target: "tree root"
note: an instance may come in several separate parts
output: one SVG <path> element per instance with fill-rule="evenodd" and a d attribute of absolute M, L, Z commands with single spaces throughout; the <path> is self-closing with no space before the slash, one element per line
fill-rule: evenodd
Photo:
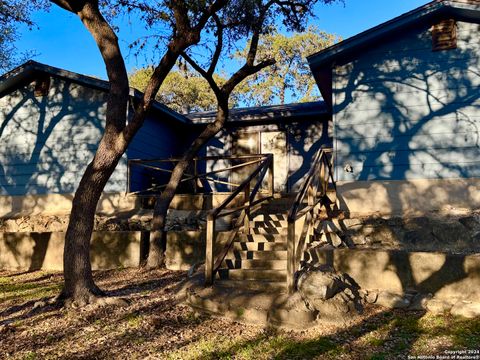
<path fill-rule="evenodd" d="M 107 306 L 116 306 L 125 307 L 129 305 L 129 303 L 126 299 L 118 297 L 110 297 L 104 292 L 97 288 L 96 290 L 83 291 L 79 295 L 78 293 L 70 296 L 66 295 L 63 292 L 55 298 L 55 302 L 61 305 L 66 308 L 76 309 L 83 308 L 95 308 Z"/>

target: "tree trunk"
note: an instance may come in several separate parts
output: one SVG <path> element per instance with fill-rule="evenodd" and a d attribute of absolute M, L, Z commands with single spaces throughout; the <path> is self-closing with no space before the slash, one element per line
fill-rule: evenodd
<path fill-rule="evenodd" d="M 188 167 L 189 163 L 195 158 L 204 145 L 218 133 L 223 127 L 228 116 L 228 102 L 220 106 L 216 115 L 216 119 L 213 123 L 209 124 L 192 145 L 184 154 L 181 160 L 177 164 L 174 169 L 167 185 L 165 189 L 156 201 L 152 223 L 152 232 L 150 238 L 149 254 L 146 265 L 149 268 L 154 268 L 162 266 L 164 262 L 164 253 L 166 249 L 166 237 L 167 233 L 165 229 L 167 214 L 170 205 L 175 195 L 176 191 L 185 171 Z"/>
<path fill-rule="evenodd" d="M 101 145 L 94 159 L 88 166 L 81 181 L 74 198 L 65 240 L 64 257 L 64 276 L 65 282 L 62 297 L 70 299 L 80 306 L 90 303 L 98 296 L 103 295 L 102 291 L 95 285 L 92 275 L 90 256 L 90 240 L 93 229 L 95 212 L 99 199 L 106 184 L 123 153 L 123 147 L 112 151 Z"/>
<path fill-rule="evenodd" d="M 92 302 L 94 298 L 102 293 L 93 281 L 90 258 L 90 241 L 93 229 L 95 213 L 98 201 L 105 186 L 127 146 L 127 141 L 122 133 L 126 124 L 127 108 L 129 97 L 129 90 L 127 73 L 116 35 L 101 14 L 95 3 L 85 2 L 81 8 L 73 8 L 95 39 L 105 63 L 110 84 L 110 89 L 107 102 L 105 133 L 101 140 L 93 161 L 89 164 L 81 180 L 73 200 L 69 223 L 65 238 L 64 261 L 64 272 L 65 284 L 61 297 L 80 305 Z"/>

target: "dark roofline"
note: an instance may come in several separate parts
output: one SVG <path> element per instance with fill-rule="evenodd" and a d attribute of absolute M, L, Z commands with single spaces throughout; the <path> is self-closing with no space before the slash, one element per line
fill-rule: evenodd
<path fill-rule="evenodd" d="M 459 16 L 467 18 L 480 19 L 480 2 L 476 0 L 435 0 L 386 22 L 365 31 L 307 57 L 311 70 L 314 72 L 320 68 L 333 63 L 343 57 L 353 54 L 357 50 L 374 43 L 391 33 L 410 26 L 420 20 L 426 20 L 435 15 L 443 11 L 452 13 Z"/>
<path fill-rule="evenodd" d="M 10 89 L 29 77 L 36 72 L 40 72 L 64 79 L 92 88 L 107 92 L 109 91 L 110 85 L 108 81 L 76 73 L 44 64 L 31 60 L 6 73 L 0 77 L 0 97 Z M 183 123 L 192 123 L 189 119 L 155 100 L 152 105 L 152 109 L 163 113 Z M 133 88 L 130 88 L 130 95 L 136 99 L 141 100 L 143 93 Z"/>
<path fill-rule="evenodd" d="M 293 120 L 297 120 L 301 118 L 312 117 L 326 117 L 332 115 L 324 101 L 316 101 L 318 102 L 297 103 L 282 105 L 262 106 L 258 107 L 238 108 L 231 109 L 229 115 L 228 123 L 249 124 L 259 122 L 271 122 L 288 119 Z M 194 124 L 205 124 L 214 121 L 216 116 L 217 111 L 203 112 L 193 113 L 186 115 Z"/>

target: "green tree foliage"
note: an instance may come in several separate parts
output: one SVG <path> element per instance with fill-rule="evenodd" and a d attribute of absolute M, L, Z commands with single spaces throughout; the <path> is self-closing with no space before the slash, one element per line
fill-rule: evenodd
<path fill-rule="evenodd" d="M 257 106 L 275 104 L 284 104 L 287 100 L 293 102 L 305 102 L 318 100 L 320 95 L 314 79 L 309 68 L 306 57 L 331 45 L 341 40 L 338 36 L 321 31 L 317 28 L 312 26 L 304 32 L 285 35 L 277 32 L 263 36 L 259 43 L 258 53 L 257 57 L 259 62 L 273 57 L 277 63 L 255 74 L 235 88 L 234 92 L 229 102 L 231 107 L 247 105 Z M 215 110 L 217 104 L 215 95 L 205 79 L 180 65 L 178 70 L 170 72 L 157 95 L 157 100 L 177 111 L 183 113 Z M 152 67 L 135 70 L 129 77 L 131 86 L 143 92 L 153 72 Z M 249 44 L 247 44 L 247 48 L 236 53 L 234 57 L 238 60 L 245 58 Z M 215 81 L 220 84 L 224 83 L 226 79 L 215 73 Z"/>
<path fill-rule="evenodd" d="M 0 0 L 0 71 L 3 72 L 8 70 L 26 58 L 32 55 L 32 53 L 21 54 L 17 54 L 17 50 L 15 43 L 18 39 L 18 25 L 23 24 L 31 28 L 35 25 L 30 18 L 31 11 L 49 7 L 47 3 L 41 0 L 34 0 L 30 1 L 22 0 Z"/>
<path fill-rule="evenodd" d="M 259 43 L 258 57 L 259 61 L 268 58 L 274 57 L 277 63 L 264 69 L 247 80 L 249 91 L 240 94 L 244 103 L 257 106 L 275 104 L 284 104 L 288 99 L 288 102 L 305 102 L 318 100 L 320 96 L 307 62 L 306 57 L 323 49 L 341 40 L 338 36 L 321 31 L 316 27 L 311 26 L 304 32 L 298 32 L 291 34 L 272 33 L 264 36 Z M 246 49 L 239 52 L 234 57 L 243 58 L 248 48 L 248 44 Z"/>
<path fill-rule="evenodd" d="M 156 97 L 158 101 L 181 113 L 186 113 L 202 111 L 210 111 L 216 109 L 216 98 L 207 81 L 202 77 L 187 70 L 174 70 L 167 75 Z M 133 71 L 129 76 L 130 86 L 131 86 L 143 92 L 153 73 L 153 67 L 148 67 Z M 217 81 L 224 82 L 223 78 L 217 75 Z"/>

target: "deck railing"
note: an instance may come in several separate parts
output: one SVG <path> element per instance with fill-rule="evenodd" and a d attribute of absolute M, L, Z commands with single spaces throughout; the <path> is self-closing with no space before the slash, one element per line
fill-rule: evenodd
<path fill-rule="evenodd" d="M 242 183 L 219 206 L 210 212 L 207 217 L 206 248 L 205 277 L 205 285 L 212 285 L 215 279 L 215 275 L 233 243 L 238 231 L 243 227 L 244 233 L 248 235 L 250 231 L 249 217 L 252 207 L 273 197 L 274 189 L 273 156 L 271 153 L 267 155 L 262 155 L 262 159 L 260 163 Z M 238 215 L 232 230 L 229 234 L 224 246 L 215 258 L 214 250 L 217 234 L 215 227 L 216 220 L 222 217 L 231 215 L 235 216 Z M 269 182 L 270 190 L 267 195 L 257 196 L 260 195 L 259 190 L 268 171 L 269 175 Z M 232 209 L 227 207 L 243 192 L 243 204 Z"/>
<path fill-rule="evenodd" d="M 191 161 L 180 182 L 180 187 L 188 185 L 188 189 L 182 191 L 190 194 L 222 192 L 215 189 L 215 187 L 223 186 L 226 192 L 230 192 L 237 188 L 241 185 L 238 179 L 242 179 L 241 174 L 235 179 L 231 176 L 232 174 L 246 169 L 249 173 L 252 167 L 265 161 L 265 155 L 251 155 L 214 156 L 196 157 Z M 162 191 L 167 185 L 170 173 L 172 173 L 174 166 L 182 159 L 178 158 L 169 158 L 167 159 L 133 159 L 129 160 L 127 168 L 128 176 L 127 192 L 131 195 L 155 195 Z M 132 175 L 133 171 L 140 169 L 147 173 L 151 184 L 138 190 L 132 191 Z M 208 182 L 210 189 L 205 186 Z M 206 172 L 207 168 L 213 169 Z"/>
<path fill-rule="evenodd" d="M 333 175 L 332 158 L 332 149 L 320 149 L 315 156 L 310 169 L 288 214 L 287 281 L 287 288 L 290 294 L 295 290 L 295 274 L 299 269 L 303 254 L 308 241 L 309 237 L 313 235 L 315 227 L 321 208 L 329 206 L 331 202 L 326 194 L 331 187 L 336 193 L 336 187 Z"/>

